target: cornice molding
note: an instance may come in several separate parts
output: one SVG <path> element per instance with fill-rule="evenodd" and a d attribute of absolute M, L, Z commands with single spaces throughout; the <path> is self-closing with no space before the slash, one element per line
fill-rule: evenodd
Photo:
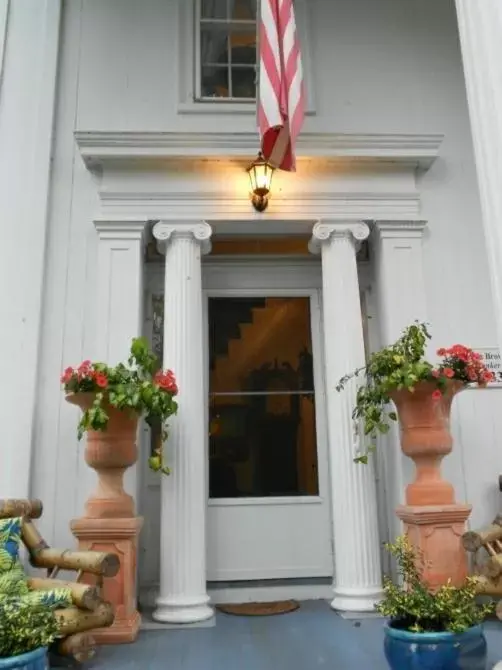
<path fill-rule="evenodd" d="M 82 156 L 89 168 L 102 165 L 108 161 L 122 161 L 175 158 L 179 160 L 189 160 L 212 157 L 218 158 L 231 157 L 248 158 L 256 153 L 258 146 L 258 135 L 254 132 L 142 132 L 76 131 L 75 138 Z M 297 141 L 297 153 L 299 158 L 316 158 L 331 159 L 342 158 L 369 161 L 388 161 L 416 165 L 427 170 L 437 157 L 443 138 L 442 134 L 376 134 L 302 133 Z"/>

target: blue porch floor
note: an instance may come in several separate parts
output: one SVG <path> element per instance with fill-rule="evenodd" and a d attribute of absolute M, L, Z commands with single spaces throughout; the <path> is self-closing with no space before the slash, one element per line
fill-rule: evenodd
<path fill-rule="evenodd" d="M 293 613 L 266 617 L 239 617 L 217 613 L 216 627 L 183 630 L 143 631 L 134 645 L 101 648 L 89 667 L 93 670 L 153 670 L 169 668 L 169 670 L 315 670 L 387 670 L 382 648 L 382 632 L 383 620 L 379 618 L 362 618 L 358 620 L 347 620 L 334 613 L 324 601 L 302 602 L 300 609 Z M 502 659 L 502 622 L 487 622 L 486 629 L 489 651 L 488 670 L 497 661 Z"/>

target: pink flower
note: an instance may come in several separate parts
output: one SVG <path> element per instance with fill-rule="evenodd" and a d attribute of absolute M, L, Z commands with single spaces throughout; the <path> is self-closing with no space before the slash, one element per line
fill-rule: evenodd
<path fill-rule="evenodd" d="M 437 401 L 437 400 L 441 399 L 442 395 L 440 390 L 436 389 L 432 394 L 432 398 Z"/>
<path fill-rule="evenodd" d="M 74 372 L 73 368 L 69 367 L 67 367 L 64 371 L 64 372 L 61 376 L 61 383 L 66 384 L 70 381 L 74 373 Z"/>

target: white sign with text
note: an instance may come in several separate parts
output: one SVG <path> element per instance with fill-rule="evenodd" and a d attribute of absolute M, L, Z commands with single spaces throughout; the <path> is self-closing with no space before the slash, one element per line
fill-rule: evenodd
<path fill-rule="evenodd" d="M 494 384 L 502 384 L 502 363 L 500 351 L 497 346 L 492 348 L 482 348 L 476 349 L 483 357 L 483 361 L 485 365 L 489 370 L 493 372 L 495 376 L 495 380 Z"/>

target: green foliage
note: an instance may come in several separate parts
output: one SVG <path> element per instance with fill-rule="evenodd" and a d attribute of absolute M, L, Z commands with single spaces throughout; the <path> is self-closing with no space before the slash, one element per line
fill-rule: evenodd
<path fill-rule="evenodd" d="M 177 404 L 174 397 L 179 393 L 173 372 L 169 370 L 163 371 L 159 369 L 158 359 L 150 350 L 146 338 L 135 338 L 132 342 L 128 364 L 120 363 L 114 367 L 98 362 L 85 361 L 77 368 L 68 367 L 60 378 L 66 393 L 95 393 L 95 398 L 92 406 L 84 412 L 78 426 L 78 436 L 80 440 L 87 430 L 106 431 L 109 418 L 106 409 L 107 403 L 120 410 L 133 412 L 144 419 L 151 426 L 158 420 L 162 426 L 162 441 L 167 440 L 167 419 L 177 412 Z M 149 458 L 150 468 L 168 475 L 170 469 L 163 463 L 162 450 L 158 449 L 155 455 Z"/>
<path fill-rule="evenodd" d="M 376 607 L 377 611 L 387 617 L 391 618 L 397 627 L 414 632 L 444 632 L 461 633 L 473 626 L 481 623 L 493 609 L 493 604 L 481 605 L 476 602 L 477 586 L 477 577 L 468 577 L 462 586 L 455 587 L 448 583 L 432 593 L 420 577 L 421 557 L 417 557 L 407 537 L 401 536 L 392 544 L 387 544 L 386 548 L 396 560 L 399 573 L 403 581 L 403 586 L 395 585 L 388 577 L 384 581 L 384 599 Z"/>
<path fill-rule="evenodd" d="M 388 433 L 392 421 L 397 421 L 397 414 L 389 408 L 391 392 L 405 389 L 412 393 L 420 382 L 432 382 L 436 387 L 431 396 L 438 401 L 448 388 L 450 379 L 465 384 L 475 384 L 482 387 L 494 380 L 494 373 L 487 369 L 480 354 L 463 345 L 457 344 L 448 349 L 443 348 L 437 349 L 437 355 L 443 360 L 435 367 L 425 359 L 426 344 L 431 337 L 426 324 L 415 322 L 404 330 L 401 336 L 395 343 L 372 354 L 366 365 L 343 377 L 337 385 L 337 391 L 342 391 L 350 380 L 362 376 L 364 380 L 357 390 L 356 401 L 352 416 L 359 426 L 361 424 L 365 439 L 364 451 L 354 460 L 366 463 L 370 452 L 374 451 L 377 435 Z"/>
<path fill-rule="evenodd" d="M 364 383 L 358 388 L 355 407 L 352 415 L 355 420 L 361 421 L 364 435 L 370 443 L 363 454 L 357 457 L 356 461 L 366 463 L 369 452 L 374 451 L 377 434 L 386 434 L 390 428 L 390 422 L 397 420 L 397 414 L 388 407 L 391 401 L 390 392 L 406 388 L 412 392 L 418 382 L 432 379 L 433 366 L 424 359 L 426 344 L 430 337 L 426 324 L 416 322 L 404 330 L 403 334 L 395 343 L 372 354 L 365 366 L 342 378 L 337 385 L 337 391 L 342 391 L 350 379 L 360 376 L 364 377 Z"/>
<path fill-rule="evenodd" d="M 49 646 L 58 635 L 58 625 L 55 613 L 43 607 L 35 607 L 31 604 L 20 602 L 16 599 L 2 598 L 0 602 L 0 658 L 8 658 L 32 651 L 38 648 Z"/>

